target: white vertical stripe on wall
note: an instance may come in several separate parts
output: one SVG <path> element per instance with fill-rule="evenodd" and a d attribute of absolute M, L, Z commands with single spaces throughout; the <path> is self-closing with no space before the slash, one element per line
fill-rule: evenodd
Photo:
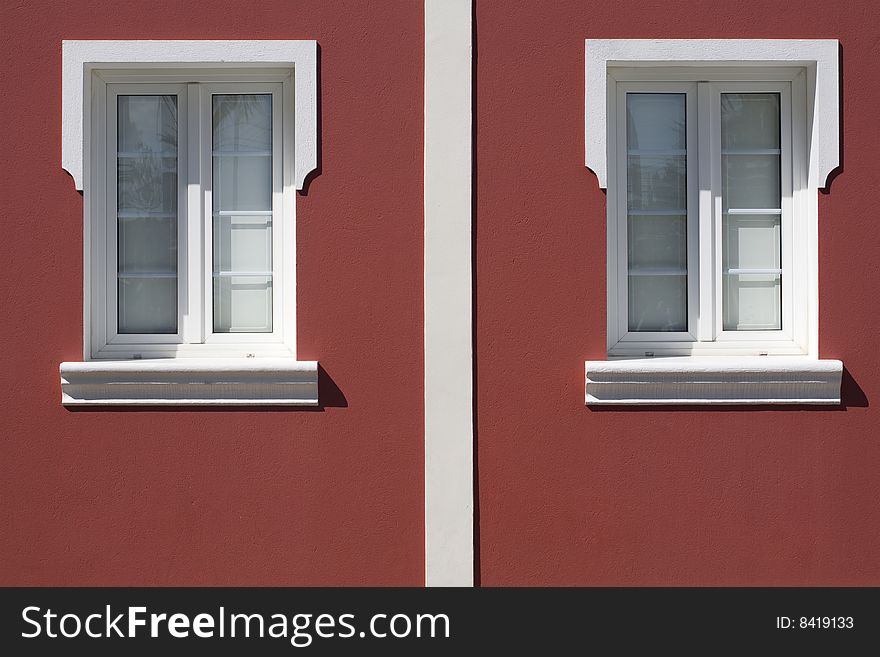
<path fill-rule="evenodd" d="M 472 0 L 425 0 L 425 105 L 424 184 L 425 232 L 424 255 L 425 406 L 425 565 L 427 586 L 472 586 L 474 582 L 473 467 L 472 239 Z"/>

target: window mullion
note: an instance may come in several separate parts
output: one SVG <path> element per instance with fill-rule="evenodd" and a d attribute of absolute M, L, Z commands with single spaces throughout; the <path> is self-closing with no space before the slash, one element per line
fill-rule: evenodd
<path fill-rule="evenodd" d="M 699 316 L 697 334 L 698 341 L 713 341 L 717 336 L 717 329 L 719 325 L 720 303 L 718 296 L 718 275 L 717 268 L 719 260 L 716 218 L 718 214 L 720 175 L 719 167 L 720 155 L 720 121 L 716 88 L 709 82 L 699 82 L 697 86 L 698 155 L 699 167 L 698 193 L 699 265 Z"/>
<path fill-rule="evenodd" d="M 712 340 L 717 340 L 723 328 L 722 308 L 723 302 L 722 295 L 723 281 L 721 273 L 722 261 L 722 180 L 721 157 L 721 93 L 719 87 L 715 84 L 710 84 L 710 111 L 709 122 L 711 134 L 709 167 L 711 171 L 712 205 L 712 214 L 709 221 L 712 231 L 712 247 L 708 252 L 711 259 L 711 269 L 713 276 L 711 283 L 712 303 L 711 314 L 714 319 Z"/>
<path fill-rule="evenodd" d="M 202 184 L 205 168 L 202 156 L 202 102 L 200 84 L 190 82 L 186 85 L 187 109 L 186 115 L 187 153 L 186 198 L 184 221 L 187 246 L 183 249 L 185 261 L 181 263 L 180 272 L 185 277 L 186 301 L 183 306 L 183 337 L 185 343 L 198 344 L 204 341 L 204 302 L 202 269 L 204 256 L 203 239 L 203 202 Z"/>
<path fill-rule="evenodd" d="M 213 256 L 213 213 L 214 199 L 213 132 L 213 94 L 216 89 L 216 83 L 200 85 L 200 98 L 201 104 L 199 112 L 201 141 L 200 149 L 203 208 L 200 216 L 201 228 L 203 233 L 200 266 L 203 299 L 202 306 L 202 330 L 205 341 L 209 341 L 214 334 Z"/>

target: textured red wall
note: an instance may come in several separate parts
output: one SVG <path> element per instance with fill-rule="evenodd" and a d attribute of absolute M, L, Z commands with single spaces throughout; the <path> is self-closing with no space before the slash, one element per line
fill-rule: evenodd
<path fill-rule="evenodd" d="M 423 7 L 418 1 L 301 0 L 121 3 L 116 0 L 61 4 L 44 1 L 2 4 L 0 62 L 3 98 L 0 104 L 3 230 L 0 245 L 3 366 L 0 370 L 0 585 L 211 585 L 423 584 L 422 186 Z M 82 198 L 60 165 L 61 39 L 317 39 L 320 45 L 321 172 L 297 200 L 298 342 L 300 359 L 318 359 L 335 385 L 322 381 L 323 411 L 67 411 L 60 404 L 58 363 L 82 356 Z"/>
<path fill-rule="evenodd" d="M 125 5 L 114 2 L 4 4 L 0 10 L 3 101 L 0 105 L 3 239 L 0 244 L 3 367 L 0 371 L 0 584 L 420 584 L 423 578 L 422 231 L 422 2 L 322 0 Z M 826 2 L 800 2 L 798 10 L 755 1 L 695 3 L 688 8 L 659 1 L 477 0 L 477 243 L 477 427 L 479 482 L 479 571 L 482 584 L 880 584 L 879 431 L 870 407 L 880 389 L 880 358 L 874 345 L 879 229 L 875 218 L 876 114 L 880 91 L 875 3 L 862 1 L 831 9 Z M 298 200 L 298 323 L 300 356 L 319 359 L 327 373 L 321 392 L 325 411 L 65 411 L 59 404 L 57 364 L 81 358 L 81 198 L 60 166 L 60 41 L 64 38 L 316 38 L 321 46 L 322 171 Z M 844 169 L 820 201 L 821 356 L 844 360 L 846 410 L 592 411 L 583 406 L 583 360 L 604 357 L 604 196 L 583 164 L 583 39 L 591 37 L 834 37 L 842 41 Z"/>
<path fill-rule="evenodd" d="M 831 6 L 827 2 L 769 3 L 755 0 L 670 3 L 665 0 L 595 0 L 591 1 L 477 0 L 476 7 L 477 58 L 476 313 L 480 576 L 483 584 L 643 584 L 880 584 L 880 418 L 871 406 L 880 402 L 880 354 L 876 345 L 879 227 L 876 210 L 878 152 L 876 109 L 880 103 L 880 7 L 869 0 Z M 844 386 L 846 410 L 590 410 L 584 406 L 584 360 L 605 358 L 605 196 L 584 164 L 584 38 L 645 38 L 839 38 L 843 65 L 843 162 L 845 167 L 820 201 L 820 356 L 842 359 L 849 373 Z"/>

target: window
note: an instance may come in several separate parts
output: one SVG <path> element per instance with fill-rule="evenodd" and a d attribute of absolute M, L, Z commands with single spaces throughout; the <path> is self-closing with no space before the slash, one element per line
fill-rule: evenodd
<path fill-rule="evenodd" d="M 818 361 L 817 189 L 838 164 L 837 45 L 836 41 L 734 40 L 587 40 L 586 101 L 587 162 L 607 189 L 607 331 L 609 360 L 587 362 L 587 403 L 839 403 L 840 361 Z"/>
<path fill-rule="evenodd" d="M 137 358 L 185 355 L 292 355 L 295 351 L 286 329 L 293 320 L 294 208 L 289 134 L 285 140 L 284 125 L 292 125 L 292 81 L 286 72 L 159 73 L 166 81 L 144 81 L 136 71 L 94 72 L 93 95 L 99 110 L 92 115 L 95 233 L 93 237 L 91 342 L 93 358 Z M 172 81 L 183 76 L 187 82 Z"/>
<path fill-rule="evenodd" d="M 63 404 L 274 404 L 313 405 L 317 403 L 317 362 L 296 360 L 295 318 L 295 194 L 316 164 L 316 43 L 312 41 L 64 41 L 62 163 L 84 193 L 84 363 L 61 363 Z"/>
<path fill-rule="evenodd" d="M 735 352 L 739 354 L 802 354 L 807 352 L 806 287 L 809 274 L 803 240 L 807 214 L 797 210 L 806 179 L 804 74 L 798 69 L 713 71 L 724 80 L 704 81 L 712 71 L 610 69 L 614 86 L 609 189 L 609 231 L 613 245 L 608 254 L 613 263 L 609 309 L 616 321 L 608 340 L 611 355 L 639 356 Z"/>

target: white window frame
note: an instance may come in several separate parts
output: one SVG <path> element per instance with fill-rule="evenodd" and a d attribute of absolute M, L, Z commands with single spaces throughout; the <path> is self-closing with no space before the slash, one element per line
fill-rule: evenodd
<path fill-rule="evenodd" d="M 292 128 L 293 86 L 292 71 L 281 69 L 172 70 L 126 70 L 92 71 L 92 107 L 104 109 L 92 113 L 93 148 L 90 202 L 91 249 L 89 253 L 91 358 L 100 359 L 171 357 L 295 357 L 295 203 L 292 171 L 294 165 Z M 130 94 L 177 95 L 179 120 L 178 139 L 178 332 L 174 334 L 119 334 L 116 330 L 116 235 L 114 178 L 116 119 L 116 96 Z M 211 96 L 217 93 L 271 94 L 273 111 L 273 276 L 272 333 L 217 333 L 213 332 L 212 281 Z"/>
<path fill-rule="evenodd" d="M 608 74 L 608 162 L 609 180 L 607 202 L 608 283 L 608 353 L 610 357 L 735 354 L 740 355 L 795 355 L 808 353 L 808 298 L 809 264 L 804 239 L 816 217 L 805 204 L 806 169 L 805 72 L 799 68 L 704 68 L 696 69 L 660 68 L 610 68 Z M 627 93 L 686 93 L 687 122 L 688 232 L 688 329 L 681 332 L 629 331 L 627 314 L 626 153 L 625 97 Z M 770 331 L 722 330 L 720 96 L 727 92 L 771 92 L 780 93 L 782 201 L 782 329 Z M 792 229 L 797 221 L 799 230 Z"/>
<path fill-rule="evenodd" d="M 317 405 L 317 361 L 296 361 L 294 191 L 303 189 L 307 177 L 317 166 L 317 42 L 313 40 L 236 41 L 113 41 L 65 40 L 62 45 L 62 164 L 84 195 L 84 253 L 83 362 L 61 363 L 62 402 L 66 405 Z M 276 84 L 287 112 L 272 112 L 281 129 L 272 131 L 283 152 L 282 191 L 275 190 L 273 205 L 281 205 L 273 236 L 274 261 L 285 292 L 274 289 L 273 334 L 210 335 L 212 316 L 204 310 L 209 293 L 211 258 L 203 254 L 204 273 L 179 282 L 179 295 L 185 295 L 178 335 L 143 338 L 126 338 L 108 332 L 108 323 L 116 318 L 107 301 L 108 268 L 111 264 L 106 239 L 108 190 L 99 182 L 107 179 L 106 106 L 106 83 L 179 85 L 186 91 L 180 98 L 188 105 L 209 103 L 211 86 L 232 83 Z M 202 120 L 199 141 L 189 140 L 185 152 L 179 148 L 179 175 L 194 178 L 205 157 L 204 148 L 210 149 L 210 123 Z M 181 222 L 180 259 L 191 249 L 210 249 L 210 222 Z M 203 186 L 188 185 L 178 209 L 202 218 L 211 207 Z M 180 133 L 192 132 L 195 126 L 187 124 Z"/>
<path fill-rule="evenodd" d="M 693 317 L 694 303 L 690 303 L 688 332 L 684 335 L 630 335 L 621 321 L 621 290 L 618 282 L 626 266 L 625 253 L 620 251 L 619 190 L 612 183 L 607 199 L 607 360 L 586 361 L 586 403 L 593 404 L 840 404 L 841 361 L 819 359 L 818 330 L 818 192 L 839 162 L 839 45 L 836 40 L 712 39 L 676 40 L 610 39 L 586 41 L 585 76 L 585 162 L 605 189 L 610 175 L 617 176 L 619 138 L 620 90 L 631 84 L 677 83 L 695 85 L 697 115 L 720 114 L 712 95 L 724 88 L 744 90 L 782 82 L 791 86 L 792 195 L 783 213 L 789 215 L 788 258 L 783 261 L 784 315 L 783 331 L 722 331 L 720 312 L 720 196 L 705 191 L 720 189 L 718 173 L 720 140 L 711 135 L 714 120 L 698 122 L 697 158 L 718 163 L 698 168 L 700 194 L 689 202 L 689 212 L 697 211 L 699 228 L 696 237 L 689 231 L 689 273 L 696 274 L 699 308 L 712 308 Z M 695 272 L 690 271 L 695 257 L 699 262 Z"/>

